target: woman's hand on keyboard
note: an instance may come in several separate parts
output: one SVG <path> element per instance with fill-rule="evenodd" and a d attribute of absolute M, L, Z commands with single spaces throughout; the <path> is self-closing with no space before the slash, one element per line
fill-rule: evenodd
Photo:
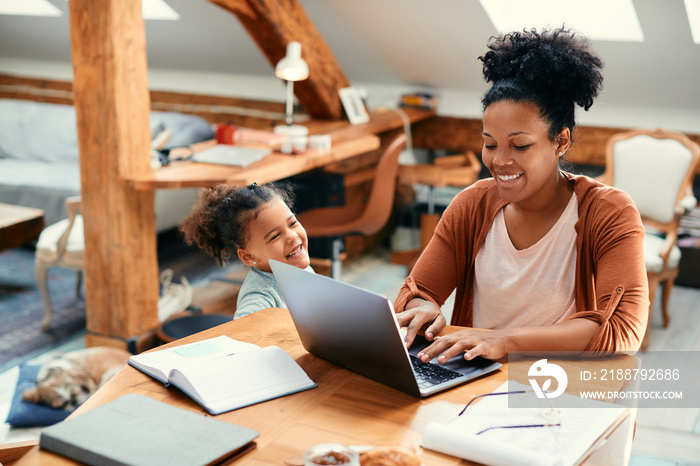
<path fill-rule="evenodd" d="M 397 314 L 397 319 L 400 327 L 407 327 L 407 332 L 404 340 L 407 347 L 410 347 L 418 331 L 426 325 L 425 336 L 426 340 L 433 341 L 434 337 L 446 326 L 446 320 L 439 307 L 430 301 L 414 298 L 406 306 L 405 310 Z"/>
<path fill-rule="evenodd" d="M 465 352 L 464 359 L 471 360 L 478 356 L 484 357 L 488 359 L 499 359 L 507 355 L 509 345 L 508 330 L 500 330 L 486 331 L 470 328 L 469 328 L 441 336 L 435 337 L 434 342 L 423 350 L 417 355 L 422 361 L 427 362 L 438 356 L 438 363 L 444 363 L 461 352 Z"/>

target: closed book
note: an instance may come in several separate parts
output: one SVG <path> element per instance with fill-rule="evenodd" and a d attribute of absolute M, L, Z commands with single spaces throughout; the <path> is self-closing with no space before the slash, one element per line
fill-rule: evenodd
<path fill-rule="evenodd" d="M 155 466 L 159 465 L 178 466 L 193 466 L 214 464 L 248 449 L 259 433 L 252 429 L 214 419 L 160 402 L 145 396 L 133 393 L 125 395 L 113 401 L 44 429 L 40 435 L 39 447 L 90 465 L 110 466 L 114 465 Z"/>
<path fill-rule="evenodd" d="M 271 153 L 271 149 L 267 148 L 252 147 L 228 145 L 224 144 L 218 144 L 214 146 L 197 153 L 192 156 L 192 160 L 197 162 L 238 166 L 245 167 L 264 158 L 266 156 Z"/>
<path fill-rule="evenodd" d="M 167 386 L 172 385 L 178 388 L 214 415 L 312 388 L 317 386 L 296 362 L 283 350 L 276 346 L 262 347 L 249 343 L 237 341 L 226 336 L 219 336 L 207 340 L 132 356 L 129 360 L 129 364 L 161 381 Z"/>

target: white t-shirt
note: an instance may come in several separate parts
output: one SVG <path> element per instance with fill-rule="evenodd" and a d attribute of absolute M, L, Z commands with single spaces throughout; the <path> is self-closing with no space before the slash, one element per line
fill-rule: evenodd
<path fill-rule="evenodd" d="M 564 320 L 575 311 L 574 289 L 576 264 L 576 239 L 575 224 L 578 219 L 578 200 L 573 194 L 566 208 L 550 231 L 535 244 L 523 250 L 517 250 L 511 242 L 505 222 L 503 208 L 499 211 L 481 249 L 476 256 L 473 301 L 473 327 L 478 328 L 498 329 L 514 327 L 551 325 Z"/>

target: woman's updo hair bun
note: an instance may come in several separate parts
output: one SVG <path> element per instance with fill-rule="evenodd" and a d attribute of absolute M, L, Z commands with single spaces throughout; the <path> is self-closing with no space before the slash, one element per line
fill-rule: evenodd
<path fill-rule="evenodd" d="M 541 110 L 541 115 L 550 123 L 550 135 L 553 139 L 566 126 L 573 132 L 574 120 L 574 103 L 588 111 L 602 87 L 602 73 L 603 61 L 591 48 L 590 42 L 586 37 L 576 35 L 569 29 L 560 28 L 553 30 L 545 30 L 539 33 L 535 29 L 510 33 L 493 39 L 488 46 L 489 51 L 478 59 L 483 62 L 483 73 L 487 82 L 494 83 L 482 100 L 484 109 L 492 103 L 504 100 L 535 102 Z"/>

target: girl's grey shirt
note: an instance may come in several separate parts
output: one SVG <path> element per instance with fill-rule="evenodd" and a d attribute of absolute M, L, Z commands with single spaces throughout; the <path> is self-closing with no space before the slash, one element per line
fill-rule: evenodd
<path fill-rule="evenodd" d="M 252 267 L 248 273 L 239 291 L 234 319 L 237 319 L 242 317 L 267 308 L 288 308 L 285 302 L 276 280 L 272 273 L 262 271 L 256 267 Z M 310 265 L 306 270 L 314 272 Z"/>

